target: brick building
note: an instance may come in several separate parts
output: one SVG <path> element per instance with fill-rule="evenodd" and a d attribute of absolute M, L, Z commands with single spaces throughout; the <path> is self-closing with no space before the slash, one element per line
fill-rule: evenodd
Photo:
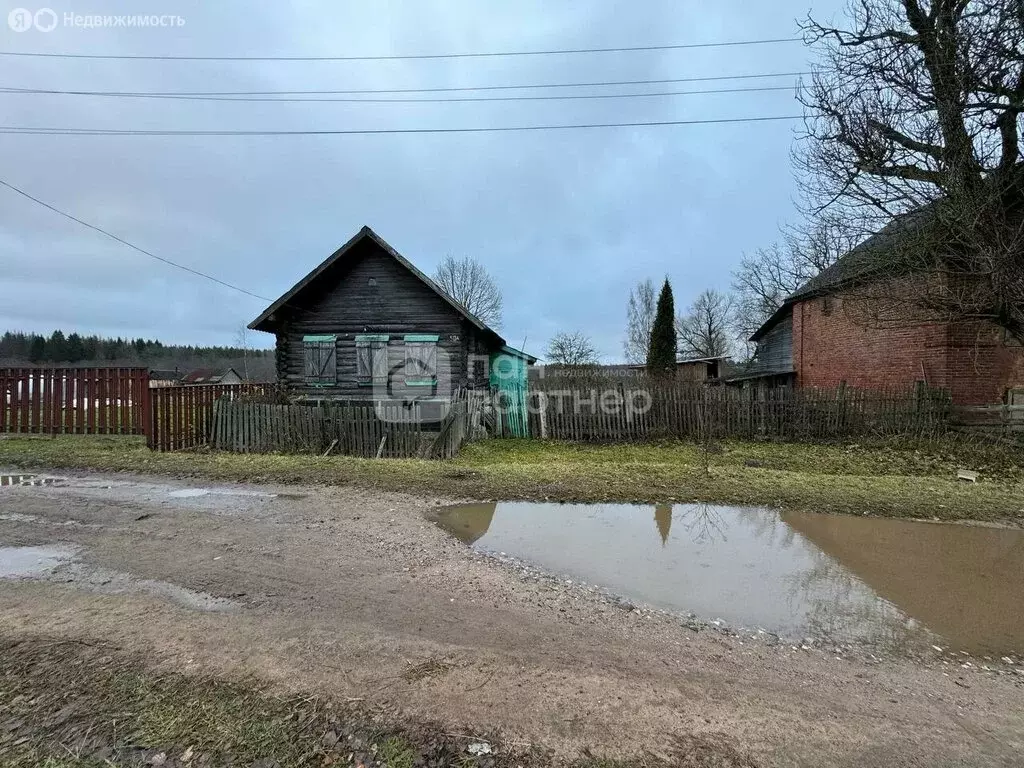
<path fill-rule="evenodd" d="M 735 384 L 788 384 L 798 387 L 834 387 L 843 383 L 858 388 L 909 387 L 919 384 L 948 390 L 956 405 L 986 405 L 1006 402 L 1011 390 L 1024 388 L 1024 347 L 1000 327 L 981 322 L 872 322 L 871 299 L 851 286 L 863 286 L 865 255 L 876 259 L 879 251 L 892 241 L 892 224 L 793 293 L 750 339 L 758 344 L 753 365 L 743 374 L 730 380 Z M 926 281 L 929 277 L 921 275 L 901 279 L 898 295 L 906 296 L 908 280 Z M 869 293 L 879 297 L 886 292 L 883 288 Z"/>

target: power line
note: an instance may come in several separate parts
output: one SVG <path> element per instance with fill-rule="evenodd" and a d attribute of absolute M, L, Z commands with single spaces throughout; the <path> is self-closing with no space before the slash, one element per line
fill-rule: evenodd
<path fill-rule="evenodd" d="M 640 52 L 730 47 L 802 42 L 801 38 L 790 37 L 716 42 L 596 48 L 474 52 L 431 54 L 374 55 L 354 56 L 210 56 L 86 54 L 0 51 L 0 56 L 70 59 L 115 60 L 198 61 L 230 61 L 253 62 L 277 61 L 304 62 L 384 61 L 476 58 L 563 55 Z"/>
<path fill-rule="evenodd" d="M 212 281 L 220 285 L 268 303 L 272 303 L 272 300 L 249 291 L 192 268 L 157 255 L 134 244 L 98 226 L 88 223 L 37 198 L 17 187 L 1 179 L 0 185 L 38 204 L 55 213 L 80 225 L 103 235 L 142 254 L 168 265 L 185 271 L 192 274 Z"/>
<path fill-rule="evenodd" d="M 787 91 L 794 91 L 794 86 L 764 86 L 757 87 L 679 91 L 662 91 L 637 93 L 530 95 L 465 97 L 437 97 L 415 98 L 398 97 L 388 98 L 366 97 L 322 97 L 218 96 L 161 96 L 149 94 L 69 91 L 48 91 L 32 89 L 11 90 L 0 88 L 0 93 L 15 94 L 43 94 L 100 97 L 119 97 L 181 101 L 199 101 L 253 103 L 399 103 L 407 104 L 539 101 L 596 100 L 683 96 L 689 95 Z"/>
<path fill-rule="evenodd" d="M 394 134 L 432 134 L 506 132 L 526 132 L 556 130 L 618 128 L 633 127 L 658 127 L 736 123 L 752 123 L 802 119 L 801 115 L 779 115 L 737 118 L 636 122 L 538 125 L 520 126 L 498 126 L 439 128 L 370 129 L 278 130 L 191 130 L 99 129 L 43 127 L 0 126 L 0 134 L 23 135 L 135 136 L 237 136 L 241 137 L 284 136 L 371 135 Z"/>
<path fill-rule="evenodd" d="M 302 96 L 325 95 L 366 95 L 486 91 L 624 86 L 647 85 L 661 85 L 683 83 L 807 76 L 814 73 L 807 71 L 794 72 L 762 73 L 656 79 L 559 83 L 510 84 L 479 86 L 383 89 L 310 90 L 244 91 L 127 91 L 83 90 L 35 89 L 11 87 L 0 87 L 1 92 L 23 93 L 92 95 L 182 97 L 233 96 Z"/>

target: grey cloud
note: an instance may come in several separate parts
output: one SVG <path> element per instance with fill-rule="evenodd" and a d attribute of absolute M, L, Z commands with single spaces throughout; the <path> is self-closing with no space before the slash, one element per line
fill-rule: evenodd
<path fill-rule="evenodd" d="M 609 360 L 620 357 L 627 291 L 639 278 L 671 276 L 680 307 L 707 286 L 725 287 L 740 254 L 774 239 L 778 224 L 793 215 L 789 154 L 793 126 L 785 123 L 506 134 L 262 138 L 2 136 L 5 180 L 146 248 L 273 299 L 366 223 L 427 272 L 448 253 L 476 255 L 496 274 L 506 294 L 505 332 L 537 353 L 560 328 L 585 330 Z M 187 20 L 183 29 L 57 30 L 47 35 L 0 31 L 0 48 L 73 52 L 256 55 L 328 55 L 573 47 L 750 38 L 792 34 L 806 7 L 794 4 L 628 2 L 560 3 L 398 2 L 253 4 L 239 2 L 148 4 L 147 12 L 175 12 Z M 229 343 L 239 327 L 263 309 L 260 302 L 159 264 L 0 190 L 0 265 L 8 285 L 0 320 L 7 327 L 46 331 L 56 327 L 200 343 Z M 5 59 L 1 85 L 126 90 L 246 90 L 463 86 L 502 83 L 699 76 L 804 69 L 806 53 L 797 45 L 634 54 L 441 61 L 312 63 L 124 62 Z M 1 95 L 5 125 L 165 128 L 324 128 L 494 125 L 688 119 L 796 113 L 791 95 L 782 92 L 614 101 L 469 104 L 234 104 Z M 138 4 L 95 0 L 86 7 L 53 7 L 60 13 L 138 13 Z"/>

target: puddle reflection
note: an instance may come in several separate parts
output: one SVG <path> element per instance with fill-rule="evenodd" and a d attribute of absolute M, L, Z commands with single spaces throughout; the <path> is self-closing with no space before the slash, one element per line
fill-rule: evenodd
<path fill-rule="evenodd" d="M 707 619 L 721 618 L 734 625 L 763 628 L 790 638 L 812 637 L 840 642 L 864 642 L 896 650 L 937 642 L 937 635 L 966 651 L 1004 654 L 1024 650 L 1024 611 L 1020 610 L 1024 584 L 1024 532 L 849 516 L 833 516 L 707 505 L 564 505 L 508 502 L 469 505 L 436 511 L 434 522 L 464 542 L 482 550 L 503 551 L 551 570 L 606 587 L 629 598 L 676 611 L 691 611 Z"/>

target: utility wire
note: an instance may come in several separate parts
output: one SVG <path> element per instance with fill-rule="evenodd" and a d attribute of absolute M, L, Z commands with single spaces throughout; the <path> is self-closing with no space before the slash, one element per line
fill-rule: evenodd
<path fill-rule="evenodd" d="M 797 72 L 762 73 L 658 79 L 558 83 L 511 84 L 478 86 L 384 89 L 311 90 L 243 91 L 130 91 L 126 92 L 103 90 L 71 90 L 0 87 L 0 91 L 18 93 L 63 94 L 86 95 L 184 97 L 232 96 L 289 96 L 383 94 L 401 94 L 540 89 L 674 84 L 681 83 L 808 76 L 814 73 L 807 71 Z"/>
<path fill-rule="evenodd" d="M 7 56 L 70 59 L 116 60 L 197 61 L 238 61 L 243 62 L 284 61 L 299 62 L 322 61 L 382 61 L 448 59 L 588 54 L 659 51 L 744 46 L 802 42 L 801 38 L 789 37 L 701 43 L 595 48 L 474 52 L 430 54 L 376 55 L 352 56 L 213 56 L 157 55 L 89 54 L 0 51 L 0 56 Z"/>
<path fill-rule="evenodd" d="M 418 134 L 474 133 L 501 132 L 529 132 L 555 130 L 616 128 L 633 127 L 657 127 L 738 123 L 751 123 L 802 119 L 801 115 L 779 115 L 754 117 L 666 121 L 505 126 L 442 128 L 287 130 L 182 130 L 118 129 L 89 129 L 83 128 L 0 126 L 0 134 L 25 135 L 137 136 L 296 136 Z"/>
<path fill-rule="evenodd" d="M 198 101 L 252 103 L 402 103 L 406 104 L 425 103 L 451 103 L 592 100 L 622 99 L 695 95 L 782 91 L 795 91 L 794 86 L 765 86 L 757 87 L 679 91 L 664 91 L 633 93 L 532 95 L 462 97 L 456 96 L 416 98 L 396 97 L 387 98 L 369 97 L 301 97 L 241 96 L 160 96 L 148 94 L 90 92 L 58 91 L 42 91 L 30 89 L 16 90 L 0 89 L 0 94 L 44 94 L 101 97 L 120 97 L 177 101 Z"/>
<path fill-rule="evenodd" d="M 33 196 L 21 189 L 1 179 L 0 185 L 55 213 L 80 225 L 103 235 L 144 255 L 168 265 L 209 280 L 220 285 L 268 303 L 274 301 L 200 271 L 157 255 L 134 244 L 98 226 L 88 223 Z"/>

